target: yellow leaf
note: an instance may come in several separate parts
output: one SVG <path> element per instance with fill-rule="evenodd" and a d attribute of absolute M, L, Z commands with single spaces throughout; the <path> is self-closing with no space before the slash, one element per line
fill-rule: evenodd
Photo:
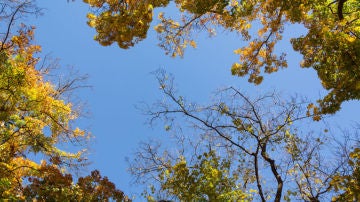
<path fill-rule="evenodd" d="M 190 45 L 194 48 L 198 47 L 197 46 L 196 42 L 192 40 L 191 42 L 190 40 Z"/>

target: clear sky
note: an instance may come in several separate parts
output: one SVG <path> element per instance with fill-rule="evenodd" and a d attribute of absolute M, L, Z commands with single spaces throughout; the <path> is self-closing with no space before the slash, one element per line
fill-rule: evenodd
<path fill-rule="evenodd" d="M 150 104 L 161 97 L 159 88 L 154 77 L 151 73 L 159 68 L 163 68 L 175 76 L 175 81 L 181 94 L 192 100 L 203 102 L 210 102 L 209 98 L 212 92 L 219 88 L 232 85 L 252 95 L 274 89 L 284 93 L 297 94 L 315 100 L 325 94 L 313 69 L 300 69 L 299 64 L 301 56 L 293 51 L 288 42 L 289 36 L 285 35 L 285 41 L 279 48 L 288 53 L 289 68 L 265 77 L 264 81 L 259 87 L 248 84 L 246 78 L 231 77 L 230 70 L 231 64 L 239 59 L 237 55 L 233 54 L 233 50 L 245 45 L 234 33 L 218 33 L 217 37 L 209 39 L 204 33 L 199 35 L 198 48 L 186 50 L 184 59 L 168 57 L 157 45 L 156 34 L 151 27 L 147 39 L 128 50 L 121 49 L 115 44 L 109 47 L 103 47 L 93 40 L 94 30 L 86 25 L 86 14 L 90 9 L 80 0 L 74 2 L 63 0 L 52 1 L 46 0 L 39 0 L 38 4 L 43 10 L 44 15 L 35 19 L 31 19 L 28 23 L 36 26 L 36 42 L 43 47 L 43 54 L 51 53 L 52 57 L 60 59 L 63 66 L 73 66 L 82 73 L 90 76 L 88 82 L 94 88 L 80 90 L 78 96 L 87 104 L 87 108 L 91 113 L 89 118 L 80 120 L 78 124 L 89 129 L 95 137 L 91 145 L 89 158 L 92 163 L 87 170 L 98 169 L 128 195 L 139 192 L 136 186 L 130 186 L 131 177 L 127 171 L 126 157 L 130 158 L 141 140 L 145 141 L 149 137 L 155 137 L 165 133 L 163 126 L 152 128 L 145 124 L 146 118 L 134 105 L 144 101 Z M 344 104 L 342 110 L 330 122 L 340 126 L 348 126 L 359 120 L 360 107 L 358 101 Z M 298 27 L 293 27 L 291 35 L 305 31 Z"/>

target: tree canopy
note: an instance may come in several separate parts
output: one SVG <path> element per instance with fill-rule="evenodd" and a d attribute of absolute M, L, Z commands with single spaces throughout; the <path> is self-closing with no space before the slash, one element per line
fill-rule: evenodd
<path fill-rule="evenodd" d="M 311 110 L 319 113 L 332 114 L 339 110 L 344 101 L 360 99 L 359 78 L 360 21 L 359 0 L 311 0 L 297 1 L 269 0 L 263 1 L 253 0 L 249 1 L 241 0 L 147 0 L 143 1 L 133 0 L 114 1 L 110 0 L 83 0 L 95 9 L 88 14 L 88 24 L 98 32 L 94 39 L 104 46 L 110 45 L 115 42 L 122 48 L 128 48 L 145 39 L 154 17 L 154 9 L 161 7 L 170 7 L 175 5 L 182 17 L 167 17 L 163 11 L 158 14 L 159 23 L 153 28 L 158 32 L 160 41 L 159 46 L 163 48 L 167 54 L 174 56 L 183 56 L 184 50 L 188 45 L 196 47 L 196 41 L 193 34 L 200 31 L 206 31 L 213 35 L 219 30 L 226 30 L 240 34 L 241 39 L 249 43 L 245 46 L 233 51 L 239 55 L 239 61 L 234 63 L 231 68 L 232 74 L 238 76 L 249 76 L 248 81 L 259 85 L 263 79 L 263 73 L 272 73 L 288 66 L 286 58 L 287 50 L 276 50 L 276 44 L 281 40 L 284 33 L 294 33 L 289 24 L 300 24 L 306 29 L 306 34 L 291 39 L 292 48 L 304 56 L 300 66 L 304 68 L 312 68 L 316 71 L 323 86 L 329 92 L 326 96 L 318 101 L 318 106 L 312 105 Z"/>
<path fill-rule="evenodd" d="M 77 77 L 70 79 L 64 83 L 60 82 L 55 85 L 50 79 L 50 70 L 54 66 L 46 66 L 46 58 L 38 57 L 42 46 L 34 44 L 34 27 L 22 24 L 22 19 L 39 13 L 39 9 L 30 1 L 6 1 L 0 2 L 0 22 L 1 26 L 0 43 L 0 196 L 1 200 L 20 201 L 100 201 L 106 201 L 112 199 L 119 201 L 128 201 L 124 194 L 119 190 L 106 178 L 101 177 L 99 171 L 93 171 L 90 176 L 79 179 L 76 185 L 72 180 L 72 176 L 69 172 L 70 169 L 77 169 L 87 164 L 85 156 L 86 143 L 90 136 L 86 131 L 74 126 L 74 122 L 79 116 L 80 112 L 70 100 L 65 99 L 66 93 L 80 86 L 76 83 L 82 81 L 84 77 Z M 64 145 L 73 146 L 71 150 L 62 149 Z M 41 155 L 42 160 L 38 159 Z"/>
<path fill-rule="evenodd" d="M 75 141 L 80 142 L 86 139 L 87 133 L 79 128 L 72 128 L 71 123 L 77 116 L 77 112 L 72 107 L 71 103 L 67 103 L 61 99 L 61 92 L 56 89 L 53 84 L 44 80 L 43 76 L 36 66 L 39 60 L 33 55 L 40 50 L 40 46 L 31 44 L 33 33 L 33 29 L 24 27 L 20 30 L 18 35 L 13 35 L 9 41 L 4 45 L 1 51 L 0 82 L 0 95 L 1 105 L 0 109 L 1 153 L 1 183 L 8 190 L 2 193 L 3 197 L 15 196 L 19 190 L 23 177 L 42 174 L 38 170 L 40 164 L 28 157 L 38 153 L 45 155 L 51 162 L 57 165 L 68 165 L 80 163 L 83 158 L 83 151 L 76 152 L 74 153 L 62 150 L 58 145 L 59 143 Z"/>

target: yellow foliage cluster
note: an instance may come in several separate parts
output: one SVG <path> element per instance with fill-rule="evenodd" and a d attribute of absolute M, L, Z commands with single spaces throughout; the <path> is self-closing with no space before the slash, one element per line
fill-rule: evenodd
<path fill-rule="evenodd" d="M 109 9 L 99 12 L 89 13 L 87 16 L 89 26 L 95 28 L 98 34 L 96 35 L 94 39 L 104 46 L 108 46 L 115 42 L 122 48 L 128 48 L 135 45 L 138 42 L 145 38 L 151 22 L 153 18 L 153 8 L 167 5 L 169 1 L 167 0 L 148 0 L 144 1 L 130 0 L 123 1 L 105 0 L 83 0 L 91 6 L 97 8 L 105 7 Z"/>
<path fill-rule="evenodd" d="M 198 161 L 193 165 L 187 162 L 185 158 L 181 156 L 175 164 L 160 173 L 161 189 L 167 191 L 172 195 L 177 196 L 180 201 L 201 201 L 205 200 L 212 201 L 237 201 L 242 202 L 251 200 L 251 194 L 245 192 L 237 186 L 237 176 L 230 173 L 230 161 L 226 160 L 221 160 L 214 151 L 204 153 L 198 157 Z"/>

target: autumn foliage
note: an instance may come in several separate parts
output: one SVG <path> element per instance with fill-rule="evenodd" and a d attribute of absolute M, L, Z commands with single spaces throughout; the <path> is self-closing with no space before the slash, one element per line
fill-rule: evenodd
<path fill-rule="evenodd" d="M 5 200 L 18 201 L 23 200 L 30 201 L 34 200 L 43 201 L 105 201 L 111 198 L 118 201 L 125 200 L 125 195 L 114 186 L 107 178 L 103 178 L 98 171 L 93 171 L 90 176 L 79 179 L 76 185 L 72 180 L 72 175 L 68 173 L 70 168 L 80 168 L 86 164 L 85 149 L 76 147 L 75 145 L 84 145 L 90 136 L 87 132 L 73 126 L 74 119 L 78 118 L 79 112 L 72 103 L 64 100 L 62 95 L 73 87 L 74 81 L 59 87 L 46 78 L 49 69 L 40 65 L 45 63 L 38 56 L 42 47 L 34 44 L 34 27 L 24 25 L 16 20 L 28 14 L 34 14 L 37 7 L 28 1 L 6 1 L 1 3 L 0 18 L 0 23 L 8 28 L 2 31 L 0 45 L 0 198 Z M 66 151 L 61 148 L 62 144 L 74 145 L 73 151 Z M 18 30 L 14 34 L 13 29 Z"/>
<path fill-rule="evenodd" d="M 24 187 L 23 192 L 26 200 L 29 201 L 35 199 L 38 201 L 105 201 L 130 201 L 124 194 L 122 191 L 116 189 L 115 185 L 109 181 L 107 177 L 102 177 L 98 170 L 93 170 L 89 176 L 79 178 L 76 184 L 73 180 L 72 175 L 62 173 L 56 166 L 44 165 L 38 170 L 44 174 L 40 177 L 30 177 L 29 180 L 30 184 Z"/>
<path fill-rule="evenodd" d="M 260 85 L 266 75 L 288 67 L 287 50 L 280 50 L 278 44 L 295 24 L 302 26 L 304 33 L 289 40 L 293 50 L 302 54 L 301 68 L 313 68 L 327 94 L 315 103 L 293 98 L 289 101 L 282 101 L 276 93 L 251 98 L 235 87 L 226 88 L 216 94 L 220 99 L 212 104 L 202 106 L 191 103 L 176 94 L 171 78 L 163 72 L 157 77 L 164 99 L 144 111 L 152 121 L 159 120 L 166 122 L 165 131 L 174 133 L 179 147 L 177 156 L 165 148 L 162 152 L 149 143 L 139 151 L 130 166 L 130 171 L 143 183 L 152 183 L 143 194 L 148 201 L 157 201 L 155 194 L 162 194 L 177 201 L 283 201 L 300 200 L 317 202 L 321 200 L 344 201 L 360 201 L 360 152 L 358 135 L 341 137 L 343 142 L 327 134 L 327 129 L 315 134 L 306 130 L 305 126 L 297 123 L 309 119 L 320 121 L 324 115 L 335 114 L 347 100 L 360 100 L 360 2 L 356 0 L 306 0 L 300 1 L 271 0 L 82 0 L 92 8 L 87 15 L 87 24 L 97 31 L 94 39 L 106 47 L 116 42 L 120 48 L 127 49 L 145 39 L 157 13 L 157 24 L 153 27 L 158 35 L 159 45 L 171 57 L 184 57 L 186 47 L 198 47 L 196 34 L 203 31 L 214 37 L 220 31 L 233 32 L 247 44 L 232 51 L 240 58 L 230 67 L 232 75 L 247 78 L 250 83 Z M 87 131 L 74 126 L 81 113 L 70 99 L 65 99 L 65 95 L 79 79 L 60 85 L 56 84 L 49 77 L 50 68 L 43 67 L 47 59 L 41 56 L 41 46 L 34 43 L 34 27 L 22 24 L 22 20 L 30 15 L 37 15 L 40 11 L 32 0 L 3 0 L 0 5 L 0 200 L 13 201 L 131 201 L 127 196 L 97 170 L 92 171 L 90 175 L 75 179 L 71 169 L 80 169 L 86 165 L 86 142 L 91 138 Z M 198 134 L 192 136 L 180 135 L 181 125 L 189 122 Z M 177 13 L 168 14 L 166 9 L 177 7 Z M 332 150 L 336 155 L 328 154 Z"/>
<path fill-rule="evenodd" d="M 86 132 L 80 129 L 71 127 L 71 121 L 77 117 L 77 113 L 72 108 L 71 103 L 67 103 L 60 99 L 59 93 L 51 83 L 44 80 L 43 76 L 40 71 L 35 68 L 40 58 L 35 58 L 35 54 L 40 51 L 40 46 L 30 44 L 33 37 L 33 29 L 23 26 L 17 35 L 12 36 L 11 40 L 4 44 L 1 53 L 0 89 L 1 109 L 0 127 L 1 133 L 1 167 L 2 185 L 8 186 L 7 191 L 3 191 L 3 196 L 16 197 L 21 189 L 23 177 L 40 175 L 39 168 L 41 167 L 39 163 L 26 156 L 28 156 L 40 153 L 48 158 L 47 159 L 58 165 L 63 164 L 72 164 L 73 161 L 82 162 L 82 150 L 75 153 L 64 151 L 56 146 L 61 142 L 67 142 L 72 140 L 81 141 L 82 138 L 86 138 Z"/>
<path fill-rule="evenodd" d="M 105 0 L 83 0 L 93 8 L 94 12 L 88 14 L 88 24 L 96 29 L 97 33 L 95 39 L 103 45 L 109 45 L 115 42 L 122 48 L 127 48 L 146 38 L 154 13 L 154 8 L 177 6 L 181 18 L 166 17 L 165 12 L 159 12 L 158 17 L 159 23 L 153 28 L 158 32 L 160 41 L 159 46 L 163 48 L 166 53 L 174 56 L 184 56 L 184 49 L 188 46 L 196 47 L 195 32 L 207 31 L 212 37 L 218 31 L 225 30 L 239 34 L 240 38 L 248 44 L 233 51 L 239 56 L 239 61 L 234 63 L 231 68 L 232 74 L 241 77 L 248 76 L 248 81 L 255 84 L 260 84 L 264 78 L 262 73 L 272 73 L 288 66 L 286 58 L 287 50 L 278 50 L 276 46 L 278 42 L 282 40 L 284 34 L 291 31 L 289 24 L 301 24 L 306 30 L 306 34 L 290 40 L 294 50 L 302 54 L 303 58 L 300 66 L 304 68 L 312 68 L 317 72 L 323 86 L 330 93 L 318 101 L 317 111 L 327 114 L 332 114 L 339 110 L 344 101 L 360 99 L 359 86 L 360 74 L 359 70 L 360 57 L 359 52 L 360 44 L 359 39 L 360 35 L 359 4 L 358 0 L 322 0 L 298 1 L 268 0 L 264 1 L 254 0 L 247 1 L 241 0 L 149 0 L 144 1 L 132 0 L 117 1 Z"/>

